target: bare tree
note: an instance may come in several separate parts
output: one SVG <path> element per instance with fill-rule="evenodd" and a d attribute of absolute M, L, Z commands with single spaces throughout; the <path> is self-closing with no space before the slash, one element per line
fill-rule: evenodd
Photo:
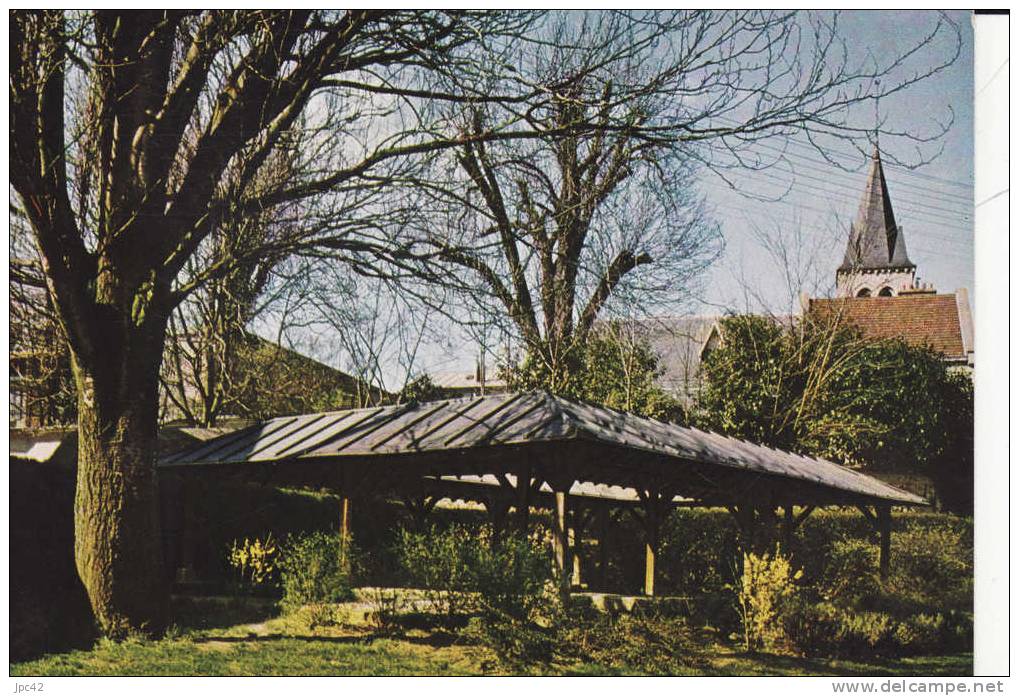
<path fill-rule="evenodd" d="M 196 287 L 226 276 L 241 263 L 278 250 L 275 240 L 233 257 L 228 243 L 203 260 L 200 252 L 225 218 L 316 199 L 315 213 L 301 220 L 301 235 L 284 240 L 286 249 L 323 248 L 374 257 L 392 248 L 383 210 L 363 214 L 388 179 L 417 154 L 459 143 L 431 135 L 437 127 L 425 110 L 411 107 L 436 99 L 471 97 L 472 75 L 493 64 L 475 56 L 493 36 L 517 34 L 529 18 L 515 13 L 345 11 L 18 12 L 12 13 L 10 95 L 12 186 L 31 225 L 49 292 L 70 350 L 78 398 L 79 457 L 76 508 L 76 564 L 103 632 L 117 636 L 132 628 L 159 631 L 165 625 L 168 593 L 161 561 L 154 485 L 160 363 L 170 314 Z M 315 132 L 297 167 L 302 174 L 265 190 L 249 185 L 303 117 Z M 460 90 L 453 95 L 434 92 L 430 75 L 456 73 Z"/>
<path fill-rule="evenodd" d="M 250 211 L 240 210 L 238 205 L 245 195 L 282 188 L 298 174 L 297 167 L 310 131 L 297 128 L 281 137 L 281 142 L 252 178 L 241 188 L 242 171 L 236 162 L 226 172 L 222 186 L 224 199 L 231 207 L 182 270 L 177 282 L 190 283 L 218 259 L 236 259 L 229 270 L 196 287 L 170 314 L 161 379 L 163 393 L 173 411 L 196 425 L 213 426 L 225 408 L 238 405 L 237 396 L 251 391 L 251 367 L 240 363 L 239 358 L 251 344 L 248 328 L 254 318 L 289 291 L 287 283 L 271 282 L 286 278 L 292 281 L 300 277 L 299 273 L 278 273 L 289 259 L 286 243 L 300 237 L 304 230 L 294 219 L 299 213 L 294 203 Z"/>
<path fill-rule="evenodd" d="M 461 135 L 475 136 L 504 121 L 521 119 L 541 135 L 536 139 L 486 142 L 475 137 L 454 152 L 437 154 L 434 179 L 412 183 L 430 195 L 421 207 L 423 244 L 451 269 L 434 276 L 454 280 L 472 301 L 505 320 L 547 375 L 551 389 L 562 383 L 576 349 L 585 342 L 597 318 L 614 304 L 632 310 L 678 303 L 692 292 L 697 275 L 717 256 L 719 237 L 694 186 L 699 172 L 708 171 L 728 181 L 730 169 L 766 169 L 783 160 L 781 148 L 771 157 L 747 146 L 766 139 L 800 133 L 821 148 L 829 140 L 865 141 L 871 133 L 847 126 L 847 113 L 863 103 L 908 87 L 955 60 L 951 53 L 900 79 L 897 74 L 921 53 L 927 58 L 934 37 L 953 28 L 939 19 L 926 39 L 883 61 L 854 63 L 838 32 L 837 16 L 763 12 L 568 12 L 551 14 L 531 41 L 520 44 L 516 79 L 539 88 L 520 102 L 477 104 L 459 112 Z M 937 123 L 929 132 L 887 132 L 891 136 L 922 143 L 937 139 L 945 130 Z"/>
<path fill-rule="evenodd" d="M 32 246 L 27 222 L 18 211 L 12 211 L 9 241 L 9 291 L 10 389 L 11 425 L 30 427 L 67 425 L 75 420 L 76 401 L 70 369 L 70 359 L 60 326 L 49 298 L 36 251 Z"/>

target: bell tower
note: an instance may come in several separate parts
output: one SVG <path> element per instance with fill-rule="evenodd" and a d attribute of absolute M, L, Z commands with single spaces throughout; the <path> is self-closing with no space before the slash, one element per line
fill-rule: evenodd
<path fill-rule="evenodd" d="M 916 266 L 909 260 L 902 230 L 896 223 L 891 204 L 878 148 L 875 145 L 865 188 L 855 221 L 851 225 L 844 261 L 836 271 L 836 297 L 895 296 L 914 289 Z"/>

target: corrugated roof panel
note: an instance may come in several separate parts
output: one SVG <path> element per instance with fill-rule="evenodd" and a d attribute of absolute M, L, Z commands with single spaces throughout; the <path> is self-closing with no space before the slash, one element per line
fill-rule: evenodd
<path fill-rule="evenodd" d="M 333 455 L 343 452 L 347 454 L 355 454 L 371 453 L 369 438 L 376 432 L 412 411 L 413 405 L 409 405 L 381 408 L 369 412 L 361 419 L 334 437 L 329 441 L 306 451 L 303 456 L 310 456 Z"/>
<path fill-rule="evenodd" d="M 714 433 L 648 419 L 539 392 L 519 394 L 507 394 L 277 419 L 212 441 L 164 459 L 162 466 L 322 457 L 393 454 L 420 451 L 460 450 L 503 444 L 527 444 L 579 438 L 728 469 L 782 476 L 834 489 L 898 502 L 919 503 L 923 500 L 861 473 L 825 461 L 774 449 Z"/>
<path fill-rule="evenodd" d="M 328 414 L 330 417 L 312 427 L 303 429 L 300 433 L 296 433 L 284 443 L 280 443 L 276 450 L 277 457 L 290 457 L 299 456 L 309 449 L 323 444 L 352 426 L 361 419 L 366 417 L 365 410 L 353 410 Z"/>

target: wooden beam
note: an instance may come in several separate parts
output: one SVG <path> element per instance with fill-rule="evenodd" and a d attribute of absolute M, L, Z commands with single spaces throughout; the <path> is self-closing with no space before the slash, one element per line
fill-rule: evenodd
<path fill-rule="evenodd" d="M 727 509 L 736 521 L 739 533 L 739 541 L 742 553 L 748 553 L 754 550 L 755 516 L 755 511 L 752 505 L 745 504 L 734 506 L 728 506 Z"/>
<path fill-rule="evenodd" d="M 813 505 L 808 505 L 801 510 L 800 514 L 796 516 L 792 526 L 794 531 L 801 525 L 804 520 L 810 516 L 812 512 L 817 508 Z"/>
<path fill-rule="evenodd" d="M 862 505 L 856 505 L 857 508 L 864 516 L 866 518 L 876 527 L 878 523 L 878 518 L 877 514 L 869 510 L 866 506 Z"/>

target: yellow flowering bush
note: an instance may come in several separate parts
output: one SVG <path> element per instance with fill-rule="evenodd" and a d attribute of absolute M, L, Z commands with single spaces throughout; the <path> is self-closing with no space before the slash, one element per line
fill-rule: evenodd
<path fill-rule="evenodd" d="M 789 559 L 780 553 L 777 547 L 774 554 L 745 553 L 743 557 L 743 571 L 739 583 L 736 587 L 738 612 L 742 623 L 744 646 L 747 651 L 754 651 L 773 646 L 783 637 L 782 612 L 786 604 L 796 593 L 796 583 L 802 576 L 802 570 L 793 571 Z"/>
<path fill-rule="evenodd" d="M 270 532 L 264 540 L 256 538 L 252 540 L 246 537 L 240 544 L 236 539 L 232 544 L 229 556 L 230 565 L 235 569 L 242 579 L 250 582 L 254 585 L 264 585 L 275 579 L 278 547 Z"/>

